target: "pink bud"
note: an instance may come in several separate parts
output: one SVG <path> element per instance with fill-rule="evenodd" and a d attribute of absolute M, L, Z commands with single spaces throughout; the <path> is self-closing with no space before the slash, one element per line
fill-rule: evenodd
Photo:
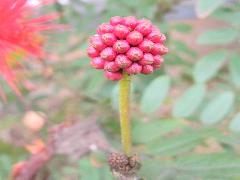
<path fill-rule="evenodd" d="M 108 46 L 112 46 L 117 40 L 117 39 L 113 33 L 106 33 L 101 36 L 103 42 Z"/>
<path fill-rule="evenodd" d="M 126 55 L 120 54 L 121 55 L 117 55 L 115 59 L 116 64 L 121 68 L 125 68 L 130 66 L 132 63 L 132 61 L 128 59 Z"/>
<path fill-rule="evenodd" d="M 157 55 L 155 57 L 154 55 L 154 60 L 153 64 L 155 65 L 159 65 L 163 63 L 164 61 L 165 60 L 161 57 L 163 56 Z"/>
<path fill-rule="evenodd" d="M 163 34 L 161 34 L 160 44 L 161 43 L 162 43 L 166 41 L 166 36 Z"/>
<path fill-rule="evenodd" d="M 142 59 L 143 55 L 143 53 L 139 48 L 135 47 L 131 47 L 128 51 L 126 55 L 127 55 L 128 58 L 132 61 L 137 61 L 141 59 Z"/>
<path fill-rule="evenodd" d="M 116 55 L 116 54 L 111 47 L 108 47 L 103 50 L 102 51 L 100 54 L 100 57 L 104 60 L 109 61 L 113 61 L 115 59 Z"/>
<path fill-rule="evenodd" d="M 122 73 L 118 72 L 113 72 L 105 71 L 105 77 L 110 80 L 116 81 L 121 79 L 122 77 Z"/>
<path fill-rule="evenodd" d="M 137 25 L 135 29 L 135 30 L 139 32 L 144 36 L 149 35 L 147 34 L 151 33 L 152 29 L 152 24 L 151 23 L 146 21 L 147 22 L 142 22 Z"/>
<path fill-rule="evenodd" d="M 113 16 L 115 17 L 111 17 L 110 22 L 110 24 L 114 26 L 120 24 L 124 24 L 124 18 L 119 16 Z"/>
<path fill-rule="evenodd" d="M 90 46 L 87 48 L 87 52 L 88 56 L 92 58 L 100 56 L 99 55 L 99 53 L 94 47 Z"/>
<path fill-rule="evenodd" d="M 106 62 L 104 68 L 105 70 L 111 72 L 115 72 L 119 70 L 120 69 L 118 65 L 114 62 L 113 61 L 111 62 Z"/>
<path fill-rule="evenodd" d="M 165 35 L 164 35 L 157 31 L 153 31 L 149 34 L 148 34 L 147 38 L 153 42 L 156 43 L 163 43 L 166 39 Z"/>
<path fill-rule="evenodd" d="M 152 65 L 144 65 L 142 68 L 142 69 L 141 73 L 144 74 L 149 74 L 153 73 L 154 70 Z"/>
<path fill-rule="evenodd" d="M 169 52 L 168 48 L 163 45 L 161 46 L 160 55 L 164 55 L 168 53 Z"/>
<path fill-rule="evenodd" d="M 125 27 L 126 25 L 129 29 L 130 27 L 130 30 L 135 30 L 133 29 L 137 26 L 138 22 L 137 19 L 133 16 L 129 16 L 124 18 L 125 20 L 124 25 L 125 23 Z"/>
<path fill-rule="evenodd" d="M 128 28 L 126 26 L 119 24 L 114 27 L 114 32 L 115 36 L 119 38 L 120 39 L 125 39 L 129 33 L 130 32 Z"/>
<path fill-rule="evenodd" d="M 163 55 L 167 53 L 168 52 L 168 48 L 163 45 L 164 44 L 157 43 L 155 44 L 154 45 L 154 46 L 151 52 L 153 55 Z"/>
<path fill-rule="evenodd" d="M 117 40 L 113 46 L 113 50 L 118 53 L 124 53 L 128 51 L 130 47 L 130 46 L 126 40 Z"/>
<path fill-rule="evenodd" d="M 102 58 L 98 57 L 94 58 L 93 58 L 90 63 L 93 68 L 98 69 L 103 69 L 105 64 L 105 62 Z"/>
<path fill-rule="evenodd" d="M 144 65 L 146 65 L 153 64 L 154 60 L 153 56 L 151 56 L 153 55 L 149 53 L 145 53 L 143 56 L 143 57 L 139 62 L 139 64 Z"/>
<path fill-rule="evenodd" d="M 132 31 L 132 32 L 128 34 L 127 39 L 128 43 L 134 46 L 138 45 L 139 44 L 143 41 L 143 36 L 140 32 L 136 31 Z"/>
<path fill-rule="evenodd" d="M 140 73 L 142 69 L 142 66 L 137 63 L 134 63 L 129 67 L 124 70 L 129 74 L 132 75 Z"/>
<path fill-rule="evenodd" d="M 114 29 L 114 27 L 108 23 L 102 23 L 102 24 L 98 26 L 97 33 L 99 34 L 112 33 Z"/>
<path fill-rule="evenodd" d="M 100 51 L 106 47 L 106 46 L 103 42 L 100 36 L 99 35 L 95 35 L 91 37 L 90 40 L 91 45 L 97 50 Z"/>
<path fill-rule="evenodd" d="M 147 39 L 146 39 L 142 41 L 141 44 L 140 43 L 138 47 L 142 50 L 142 51 L 147 53 L 151 52 L 152 48 L 153 50 L 154 45 L 155 44 L 151 41 Z"/>

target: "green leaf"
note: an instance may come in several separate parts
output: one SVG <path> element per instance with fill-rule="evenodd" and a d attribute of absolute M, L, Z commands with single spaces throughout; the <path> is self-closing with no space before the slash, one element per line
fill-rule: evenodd
<path fill-rule="evenodd" d="M 94 94 L 100 92 L 98 91 L 99 89 L 97 88 L 102 87 L 100 86 L 104 83 L 105 79 L 100 76 L 102 75 L 101 72 L 96 71 L 92 71 L 90 74 L 89 73 L 87 77 L 86 75 L 86 82 L 85 80 L 86 84 L 84 86 L 84 91 L 88 93 L 89 94 Z"/>
<path fill-rule="evenodd" d="M 200 118 L 203 123 L 209 125 L 211 125 L 221 121 L 227 116 L 233 106 L 234 101 L 235 97 L 234 93 L 230 91 L 228 91 L 221 94 L 216 97 L 206 105 L 201 114 L 201 116 Z"/>
<path fill-rule="evenodd" d="M 202 83 L 205 82 L 215 76 L 221 67 L 227 57 L 228 53 L 227 52 L 222 50 L 223 51 L 216 51 L 205 56 L 200 59 L 195 65 L 193 73 L 194 77 L 194 79 L 198 82 Z"/>
<path fill-rule="evenodd" d="M 176 102 L 173 108 L 173 115 L 176 117 L 188 117 L 194 113 L 200 105 L 204 98 L 206 90 L 206 88 L 204 84 L 196 84 L 188 89 Z"/>
<path fill-rule="evenodd" d="M 220 135 L 219 131 L 215 129 L 210 128 L 212 129 L 206 128 L 208 129 L 202 128 L 204 129 L 186 131 L 186 129 L 183 133 L 170 137 L 166 137 L 157 139 L 157 140 L 147 144 L 147 153 L 152 154 L 150 155 L 169 156 L 173 156 L 184 153 L 191 150 L 193 148 L 197 145 L 201 143 L 207 138 L 210 136 L 214 136 L 219 137 Z"/>
<path fill-rule="evenodd" d="M 219 20 L 221 20 L 236 26 L 239 26 L 240 24 L 240 20 L 239 22 L 240 16 L 240 12 L 238 11 L 234 12 L 236 11 L 231 11 L 224 9 L 219 9 L 221 10 L 217 10 L 213 15 L 213 17 Z"/>
<path fill-rule="evenodd" d="M 104 179 L 109 180 L 113 180 L 112 175 L 111 175 L 108 167 L 104 166 L 99 167 L 93 166 L 89 157 L 83 157 L 79 162 L 79 173 L 81 178 L 79 179 L 84 180 L 99 180 Z"/>
<path fill-rule="evenodd" d="M 203 32 L 198 38 L 197 41 L 198 44 L 205 45 L 225 45 L 231 43 L 235 40 L 236 40 L 239 34 L 240 33 L 236 30 L 229 28 L 217 28 L 219 29 L 214 29 Z"/>
<path fill-rule="evenodd" d="M 232 82 L 238 87 L 240 87 L 240 55 L 236 54 L 233 54 L 230 59 L 229 65 L 230 75 Z"/>
<path fill-rule="evenodd" d="M 196 7 L 197 16 L 200 18 L 204 18 L 208 16 L 215 10 L 219 7 L 224 4 L 225 0 L 197 0 Z"/>
<path fill-rule="evenodd" d="M 239 133 L 240 131 L 240 113 L 236 114 L 229 125 L 229 129 L 234 132 Z"/>
<path fill-rule="evenodd" d="M 188 56 L 192 57 L 196 57 L 196 52 L 191 49 L 191 48 L 187 46 L 187 44 L 182 41 L 175 40 L 171 43 L 173 43 L 174 47 L 176 50 L 176 51 L 181 52 L 181 54 L 183 53 Z"/>
<path fill-rule="evenodd" d="M 179 173 L 192 175 L 194 177 L 203 177 L 199 179 L 207 179 L 216 180 L 220 179 L 224 180 L 229 179 L 239 179 L 240 175 L 240 170 L 239 172 L 240 164 L 240 159 L 236 154 L 230 153 L 213 153 L 209 154 L 195 155 L 179 158 L 174 166 L 178 169 Z"/>
<path fill-rule="evenodd" d="M 240 145 L 240 141 L 239 136 L 235 136 L 237 135 L 232 133 L 227 136 L 225 136 L 221 139 L 221 143 L 223 143 L 227 145 L 230 145 L 231 147 L 235 147 Z"/>
<path fill-rule="evenodd" d="M 169 168 L 165 163 L 164 165 L 163 161 L 159 161 L 152 159 L 145 159 L 145 158 L 141 160 L 142 166 L 139 173 L 140 177 L 143 177 L 143 179 L 150 180 L 165 180 L 162 178 L 160 179 L 159 177 L 167 171 L 169 170 Z"/>
<path fill-rule="evenodd" d="M 11 168 L 13 164 L 12 160 L 9 155 L 4 155 L 6 154 L 1 153 L 0 158 L 0 170 L 1 168 L 0 175 L 0 180 L 1 178 L 5 179 L 9 179 L 7 177 L 9 173 L 11 170 Z"/>
<path fill-rule="evenodd" d="M 160 120 L 148 122 L 149 123 L 142 122 L 138 122 L 133 128 L 133 133 L 132 131 L 133 137 L 132 135 L 133 141 L 133 142 L 138 143 L 146 143 L 154 140 L 159 137 L 164 135 L 172 131 L 177 128 L 179 128 L 183 126 L 184 125 L 180 123 L 180 121 L 173 120 L 169 119 L 163 119 L 165 120 Z"/>
<path fill-rule="evenodd" d="M 79 163 L 79 172 L 81 176 L 81 179 L 85 180 L 89 179 L 98 180 L 99 178 L 99 173 L 97 169 L 95 169 L 91 163 L 89 158 L 87 157 L 82 159 L 81 159 Z"/>
<path fill-rule="evenodd" d="M 150 84 L 145 90 L 143 94 L 143 96 L 141 100 L 141 108 L 142 112 L 149 113 L 151 113 L 157 110 L 162 103 L 166 97 L 168 93 L 170 86 L 170 77 L 168 76 L 162 76 L 153 80 Z"/>
<path fill-rule="evenodd" d="M 176 29 L 175 30 L 180 32 L 183 33 L 188 33 L 192 30 L 192 26 L 188 24 L 187 24 L 180 23 L 175 25 L 172 27 Z"/>
<path fill-rule="evenodd" d="M 235 180 L 239 179 L 240 175 L 240 170 L 239 172 L 240 164 L 240 158 L 235 154 L 227 152 L 222 153 L 214 153 L 204 154 L 186 155 L 178 157 L 175 161 L 168 160 L 164 160 L 155 158 L 149 159 L 143 159 L 143 166 L 140 170 L 140 175 L 147 179 L 170 180 L 193 180 L 197 179 L 206 180 Z"/>
<path fill-rule="evenodd" d="M 149 5 L 147 6 L 146 5 L 139 7 L 138 5 L 138 10 L 139 16 L 144 17 L 146 17 L 150 19 L 153 19 L 154 15 L 154 13 L 156 10 L 156 6 L 154 5 Z"/>

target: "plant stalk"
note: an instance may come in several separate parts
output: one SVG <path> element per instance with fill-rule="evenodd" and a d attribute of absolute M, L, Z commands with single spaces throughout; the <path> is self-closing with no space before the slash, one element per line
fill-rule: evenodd
<path fill-rule="evenodd" d="M 126 73 L 124 71 L 123 76 L 124 77 L 120 80 L 119 96 L 119 105 L 120 117 L 121 135 L 121 139 L 124 153 L 127 155 L 129 155 L 131 151 L 131 128 L 129 116 L 129 112 L 130 94 L 130 89 L 131 81 L 130 76 Z"/>

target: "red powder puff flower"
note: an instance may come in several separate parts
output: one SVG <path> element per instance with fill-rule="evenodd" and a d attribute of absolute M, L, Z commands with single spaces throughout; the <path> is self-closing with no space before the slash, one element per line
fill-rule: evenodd
<path fill-rule="evenodd" d="M 16 85 L 16 78 L 14 74 L 13 70 L 9 62 L 10 54 L 19 51 L 24 52 L 24 55 L 30 54 L 41 58 L 44 54 L 42 49 L 44 41 L 44 36 L 40 33 L 53 28 L 60 27 L 60 25 L 49 24 L 50 21 L 55 20 L 58 16 L 58 14 L 51 14 L 35 18 L 29 18 L 34 12 L 36 7 L 30 5 L 27 0 L 0 0 L 0 75 L 6 80 L 9 85 L 15 92 L 18 96 L 22 96 Z M 4 95 L 0 88 L 0 96 L 4 97 Z M 50 0 L 45 0 L 44 4 Z"/>
<path fill-rule="evenodd" d="M 139 73 L 147 75 L 152 73 L 159 68 L 163 61 L 163 56 L 168 52 L 168 48 L 164 44 L 166 37 L 161 31 L 148 20 L 144 19 L 138 20 L 133 16 L 125 17 L 116 16 L 111 18 L 109 23 L 104 23 L 100 25 L 97 30 L 97 34 L 93 35 L 90 39 L 90 44 L 87 50 L 87 54 L 91 59 L 90 63 L 93 68 L 103 70 L 106 77 L 111 80 L 118 80 L 122 79 L 123 72 L 125 72 L 129 75 L 134 75 Z"/>

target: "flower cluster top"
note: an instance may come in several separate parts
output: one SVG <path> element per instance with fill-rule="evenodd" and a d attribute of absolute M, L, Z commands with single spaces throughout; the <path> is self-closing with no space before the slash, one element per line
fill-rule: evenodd
<path fill-rule="evenodd" d="M 123 71 L 130 75 L 133 75 L 141 73 L 144 74 L 151 74 L 154 70 L 158 69 L 163 61 L 162 56 L 168 52 L 168 48 L 163 45 L 166 39 L 165 35 L 161 33 L 159 29 L 155 26 L 148 20 L 144 19 L 138 20 L 132 16 L 125 17 L 115 16 L 110 19 L 110 23 L 104 23 L 100 25 L 97 30 L 97 34 L 93 35 L 89 40 L 90 44 L 87 50 L 88 55 L 91 59 L 90 65 L 97 69 L 103 69 L 107 78 L 111 80 L 120 80 L 122 77 Z"/>

